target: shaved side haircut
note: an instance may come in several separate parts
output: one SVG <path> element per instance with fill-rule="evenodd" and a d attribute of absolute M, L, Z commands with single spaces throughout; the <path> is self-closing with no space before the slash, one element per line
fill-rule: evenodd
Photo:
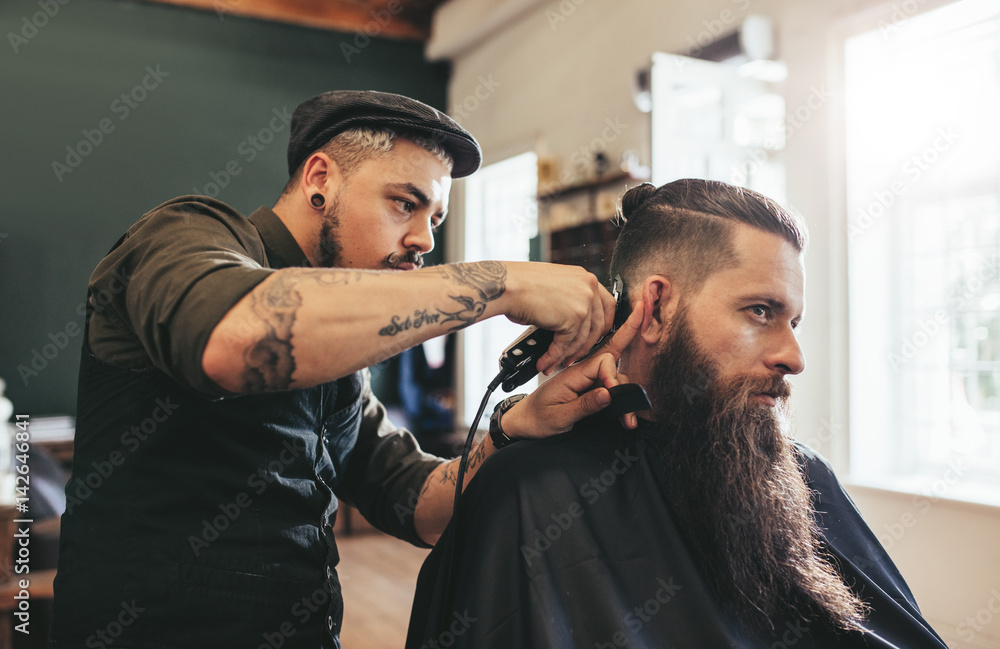
<path fill-rule="evenodd" d="M 659 187 L 646 183 L 628 190 L 622 198 L 618 214 L 623 226 L 615 247 L 611 267 L 611 276 L 621 275 L 627 287 L 641 286 L 646 277 L 653 274 L 667 275 L 689 293 L 696 293 L 712 273 L 739 263 L 738 254 L 732 243 L 735 223 L 740 223 L 782 237 L 801 253 L 807 245 L 807 232 L 803 221 L 773 200 L 755 191 L 712 180 L 681 179 Z"/>

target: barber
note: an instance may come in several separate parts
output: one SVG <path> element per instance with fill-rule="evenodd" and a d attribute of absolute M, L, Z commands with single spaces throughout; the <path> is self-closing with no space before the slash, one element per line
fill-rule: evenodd
<path fill-rule="evenodd" d="M 277 646 L 338 647 L 342 609 L 333 525 L 340 499 L 353 504 L 379 529 L 417 545 L 433 544 L 450 518 L 458 464 L 423 453 L 409 432 L 393 426 L 370 387 L 367 367 L 423 341 L 497 315 L 554 331 L 556 338 L 537 366 L 547 374 L 582 358 L 613 322 L 614 300 L 592 275 L 575 266 L 487 261 L 421 268 L 447 212 L 451 181 L 477 170 L 482 158 L 478 142 L 449 117 L 415 100 L 388 93 L 340 91 L 315 96 L 294 110 L 288 154 L 289 181 L 276 204 L 245 217 L 218 200 L 202 196 L 175 197 L 142 216 L 99 264 L 91 277 L 80 376 L 73 476 L 69 481 L 54 605 L 54 647 L 88 646 L 103 633 L 128 646 Z M 554 434 L 608 404 L 607 388 L 617 382 L 613 363 L 591 358 L 519 405 L 507 433 Z M 496 445 L 488 439 L 473 450 L 467 477 L 471 477 Z"/>

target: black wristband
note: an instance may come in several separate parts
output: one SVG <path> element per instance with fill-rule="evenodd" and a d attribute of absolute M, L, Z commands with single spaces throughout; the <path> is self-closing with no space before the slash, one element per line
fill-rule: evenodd
<path fill-rule="evenodd" d="M 522 394 L 516 394 L 508 397 L 497 404 L 490 418 L 489 433 L 493 444 L 495 448 L 500 449 L 518 440 L 510 438 L 503 430 L 501 424 L 501 419 L 504 413 L 528 395 Z"/>

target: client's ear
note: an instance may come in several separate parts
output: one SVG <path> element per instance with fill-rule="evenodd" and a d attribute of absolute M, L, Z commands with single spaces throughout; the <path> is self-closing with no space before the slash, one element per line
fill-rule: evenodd
<path fill-rule="evenodd" d="M 678 294 L 675 287 L 669 279 L 661 275 L 652 275 L 643 282 L 641 299 L 644 305 L 644 317 L 638 334 L 647 344 L 654 345 L 658 344 L 668 328 L 678 304 Z"/>

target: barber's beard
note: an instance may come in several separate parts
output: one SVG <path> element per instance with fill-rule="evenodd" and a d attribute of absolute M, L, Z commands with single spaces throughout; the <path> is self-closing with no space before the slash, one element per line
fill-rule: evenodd
<path fill-rule="evenodd" d="M 659 454 L 663 477 L 676 522 L 704 576 L 722 604 L 749 630 L 763 631 L 772 627 L 775 616 L 805 619 L 838 630 L 858 628 L 866 610 L 834 570 L 821 547 L 807 488 L 793 448 L 783 432 L 789 387 L 782 377 L 743 377 L 723 382 L 709 359 L 700 352 L 682 315 L 668 340 L 656 354 L 648 387 L 658 431 L 647 438 Z M 752 395 L 764 392 L 779 396 L 777 408 L 750 400 Z"/>
<path fill-rule="evenodd" d="M 319 261 L 319 266 L 325 268 L 342 267 L 341 259 L 342 249 L 338 233 L 339 225 L 340 209 L 339 196 L 332 199 L 325 210 L 321 224 L 319 238 L 316 251 L 316 257 Z M 423 266 L 422 254 L 418 251 L 412 250 L 407 250 L 402 252 L 393 252 L 387 255 L 381 262 L 381 267 L 387 269 L 395 269 L 404 264 L 413 264 L 416 270 Z"/>
<path fill-rule="evenodd" d="M 316 253 L 316 257 L 319 261 L 319 267 L 328 268 L 340 266 L 340 258 L 342 251 L 342 246 L 339 240 L 338 232 L 340 211 L 339 194 L 331 199 L 324 212 Z"/>

